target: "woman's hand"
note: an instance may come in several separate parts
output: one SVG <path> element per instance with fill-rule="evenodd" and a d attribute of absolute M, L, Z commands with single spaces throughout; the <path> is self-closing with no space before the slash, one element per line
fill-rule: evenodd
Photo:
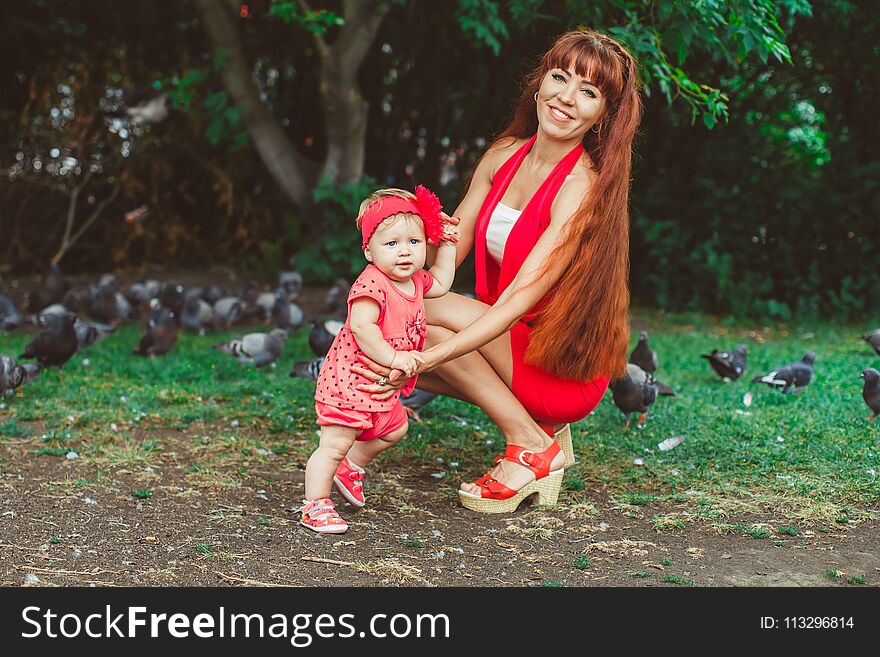
<path fill-rule="evenodd" d="M 359 354 L 358 358 L 364 365 L 351 364 L 351 370 L 369 380 L 372 383 L 365 383 L 355 386 L 357 390 L 364 392 L 371 393 L 371 398 L 378 401 L 384 400 L 394 395 L 411 377 L 406 376 L 401 370 L 389 368 L 379 364 L 363 354 Z"/>

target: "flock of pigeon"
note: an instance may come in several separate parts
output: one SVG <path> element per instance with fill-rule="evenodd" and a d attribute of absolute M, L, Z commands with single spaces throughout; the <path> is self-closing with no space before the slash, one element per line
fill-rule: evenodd
<path fill-rule="evenodd" d="M 76 353 L 112 333 L 121 323 L 142 318 L 145 323 L 144 333 L 132 351 L 133 355 L 158 357 L 171 352 L 182 329 L 204 335 L 210 331 L 257 320 L 276 327 L 268 332 L 255 332 L 218 344 L 214 347 L 258 368 L 274 364 L 282 354 L 286 338 L 302 326 L 310 326 L 308 341 L 315 358 L 295 363 L 289 376 L 316 380 L 325 356 L 345 319 L 349 284 L 339 278 L 324 298 L 325 316 L 307 320 L 297 303 L 304 280 L 297 271 L 280 272 L 277 289 L 269 291 L 252 281 L 239 290 L 225 290 L 215 285 L 187 289 L 175 281 L 144 280 L 133 283 L 124 294 L 114 276 L 109 274 L 83 288 L 75 288 L 54 264 L 39 288 L 29 291 L 25 298 L 27 318 L 19 312 L 12 299 L 2 292 L 4 284 L 0 278 L 0 330 L 13 331 L 30 321 L 42 330 L 16 359 L 0 354 L 0 396 L 13 396 L 14 390 L 37 377 L 41 370 L 54 366 L 60 369 Z M 659 396 L 675 396 L 673 389 L 655 378 L 659 357 L 650 347 L 644 330 L 629 358 L 626 374 L 610 383 L 614 403 L 625 415 L 628 428 L 632 412 L 640 413 L 639 426 L 646 421 L 648 409 Z M 803 359 L 751 379 L 786 392 L 799 393 L 813 380 L 814 352 L 807 352 Z M 740 344 L 730 352 L 716 350 L 702 355 L 723 380 L 736 380 L 746 371 L 748 348 Z M 880 414 L 880 371 L 867 367 L 860 376 L 864 379 L 863 397 L 872 412 L 868 422 Z M 418 390 L 402 400 L 409 415 L 419 422 L 418 411 L 436 395 Z M 861 337 L 880 355 L 880 328 Z M 36 363 L 19 363 L 30 358 Z"/>
<path fill-rule="evenodd" d="M 655 376 L 659 360 L 656 352 L 649 347 L 647 331 L 641 331 L 638 343 L 629 356 L 626 374 L 610 382 L 614 404 L 626 415 L 626 427 L 629 426 L 631 413 L 641 412 L 638 423 L 642 427 L 646 420 L 649 407 L 655 402 L 658 396 L 674 396 L 675 392 L 668 386 L 658 381 Z M 815 352 L 806 352 L 801 360 L 775 369 L 766 374 L 754 377 L 751 383 L 763 383 L 785 393 L 801 393 L 812 380 Z M 748 347 L 740 343 L 731 352 L 715 349 L 709 354 L 701 354 L 724 381 L 735 381 L 745 372 L 747 365 Z M 860 376 L 864 381 L 863 398 L 873 414 L 867 418 L 868 423 L 880 414 L 880 371 L 870 367 L 864 369 Z M 880 328 L 861 336 L 880 357 Z"/>
<path fill-rule="evenodd" d="M 0 330 L 10 332 L 31 323 L 42 330 L 16 358 L 0 354 L 0 396 L 12 397 L 14 390 L 35 379 L 42 370 L 57 366 L 61 378 L 61 368 L 75 354 L 113 333 L 123 323 L 139 319 L 144 322 L 144 333 L 132 350 L 132 355 L 158 357 L 172 352 L 181 330 L 204 335 L 211 331 L 257 321 L 276 327 L 268 332 L 253 332 L 213 346 L 219 350 L 257 368 L 274 364 L 282 354 L 287 337 L 302 326 L 310 327 L 308 342 L 315 355 L 313 360 L 294 364 L 289 376 L 316 379 L 324 358 L 345 317 L 349 285 L 346 280 L 338 279 L 325 296 L 324 309 L 329 315 L 307 320 L 302 309 L 296 303 L 303 287 L 303 277 L 296 271 L 280 272 L 277 289 L 269 290 L 252 281 L 239 290 L 225 290 L 216 285 L 187 288 L 175 281 L 141 280 L 122 291 L 113 274 L 104 275 L 96 282 L 75 288 L 54 264 L 45 277 L 42 286 L 28 292 L 25 297 L 25 314 L 20 312 L 11 298 L 2 292 L 4 286 L 0 278 Z M 435 395 L 420 393 L 404 400 L 410 414 L 418 421 L 418 410 Z M 31 359 L 36 363 L 18 362 Z"/>

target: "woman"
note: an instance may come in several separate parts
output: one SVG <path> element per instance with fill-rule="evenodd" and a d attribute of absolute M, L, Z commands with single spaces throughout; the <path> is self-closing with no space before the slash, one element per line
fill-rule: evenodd
<path fill-rule="evenodd" d="M 636 64 L 632 56 L 612 38 L 588 29 L 562 34 L 527 81 L 511 122 L 478 163 L 465 196 L 455 212 L 462 235 L 457 248 L 457 267 L 474 247 L 478 301 L 452 293 L 425 303 L 429 325 L 418 387 L 478 405 L 501 430 L 508 446 L 493 470 L 476 481 L 460 485 L 460 499 L 466 507 L 489 513 L 513 511 L 521 500 L 537 491 L 540 503 L 555 503 L 567 459 L 552 436 L 560 426 L 583 418 L 599 403 L 611 378 L 624 373 L 628 340 L 628 199 L 632 142 L 642 113 Z M 361 373 L 374 383 L 359 386 L 381 400 L 403 384 L 399 374 L 368 361 Z"/>

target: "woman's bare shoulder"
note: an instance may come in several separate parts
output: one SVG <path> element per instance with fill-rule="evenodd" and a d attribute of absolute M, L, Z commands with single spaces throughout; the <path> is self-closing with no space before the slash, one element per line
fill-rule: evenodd
<path fill-rule="evenodd" d="M 590 158 L 585 154 L 578 164 L 574 167 L 561 186 L 551 209 L 551 217 L 557 217 L 561 219 L 566 219 L 577 210 L 586 196 L 590 188 L 594 183 L 598 174 L 591 166 Z"/>
<path fill-rule="evenodd" d="M 491 145 L 484 155 L 483 160 L 492 174 L 519 149 L 529 139 L 525 138 L 518 138 L 512 137 L 503 138 Z"/>

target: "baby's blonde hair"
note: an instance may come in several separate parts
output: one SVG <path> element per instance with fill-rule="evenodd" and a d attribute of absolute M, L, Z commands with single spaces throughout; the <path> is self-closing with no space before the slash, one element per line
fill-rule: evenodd
<path fill-rule="evenodd" d="M 357 228 L 360 229 L 362 216 L 370 205 L 379 200 L 387 197 L 398 196 L 409 199 L 415 200 L 416 196 L 412 193 L 406 190 L 395 188 L 383 188 L 375 191 L 362 201 L 359 208 L 356 223 Z M 387 222 L 391 223 L 396 220 L 402 218 L 409 220 L 417 220 L 422 223 L 421 217 L 416 214 L 403 212 L 390 215 L 379 225 L 384 226 Z"/>

